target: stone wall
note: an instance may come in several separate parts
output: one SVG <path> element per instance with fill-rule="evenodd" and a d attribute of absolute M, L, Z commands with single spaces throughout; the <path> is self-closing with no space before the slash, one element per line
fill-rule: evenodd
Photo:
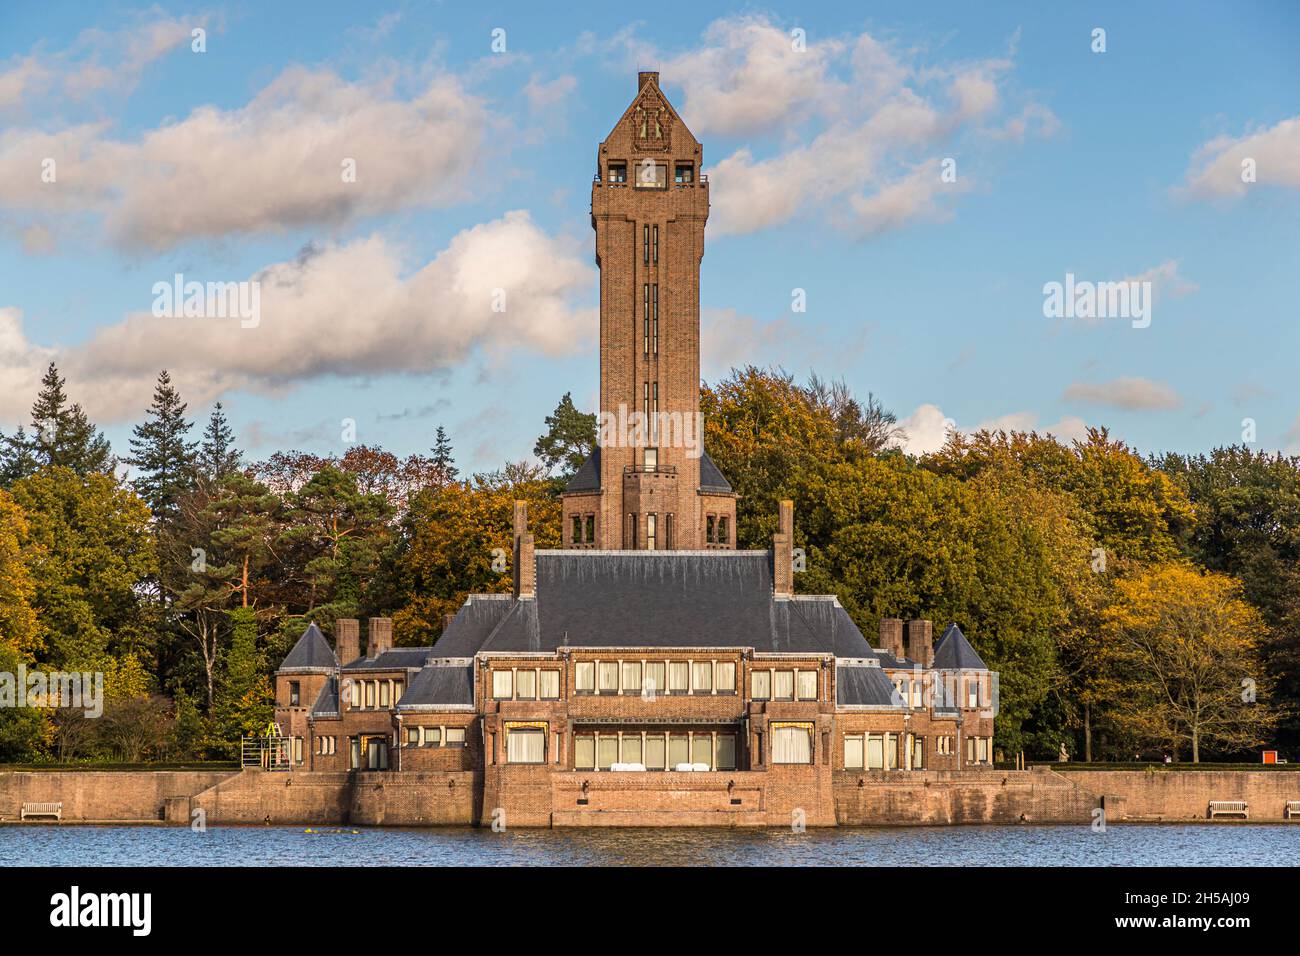
<path fill-rule="evenodd" d="M 19 820 L 22 803 L 54 802 L 63 803 L 63 819 L 82 822 L 117 821 L 164 821 L 169 801 L 190 797 L 236 775 L 237 771 L 38 771 L 0 771 L 0 821 Z"/>
<path fill-rule="evenodd" d="M 1300 771 L 1202 770 L 1198 771 L 1153 769 L 1145 771 L 1115 771 L 1093 770 L 1067 771 L 1056 775 L 1067 779 L 1083 790 L 1106 797 L 1107 822 L 1203 821 L 1207 819 L 1209 801 L 1238 800 L 1248 803 L 1249 822 L 1283 822 L 1286 801 L 1300 799 Z"/>

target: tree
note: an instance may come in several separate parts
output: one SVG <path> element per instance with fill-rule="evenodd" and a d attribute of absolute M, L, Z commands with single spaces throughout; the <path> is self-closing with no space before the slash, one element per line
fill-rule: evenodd
<path fill-rule="evenodd" d="M 283 531 L 283 502 L 263 484 L 240 472 L 234 472 L 223 479 L 207 505 L 208 519 L 215 527 L 211 537 L 223 559 L 218 565 L 207 564 L 232 595 L 238 595 L 240 605 L 247 608 L 256 605 L 255 590 L 259 583 L 259 575 L 276 557 L 276 546 Z"/>
<path fill-rule="evenodd" d="M 203 435 L 196 461 L 196 468 L 200 477 L 210 482 L 217 482 L 239 468 L 242 462 L 242 454 L 234 444 L 234 434 L 225 416 L 222 403 L 217 401 L 212 411 Z"/>
<path fill-rule="evenodd" d="M 7 437 L 0 433 L 0 487 L 9 488 L 15 482 L 36 472 L 41 467 L 35 456 L 33 443 L 28 437 L 24 428 L 20 425 L 14 435 Z"/>
<path fill-rule="evenodd" d="M 143 501 L 108 475 L 93 473 L 81 476 L 68 467 L 54 466 L 14 484 L 12 498 L 23 510 L 30 528 L 23 554 L 35 589 L 31 604 L 37 615 L 39 644 L 44 647 L 44 660 L 57 668 L 101 670 L 109 657 L 133 652 L 144 661 L 151 655 L 156 629 L 150 610 L 141 603 L 138 585 L 157 571 L 148 511 Z"/>
<path fill-rule="evenodd" d="M 443 425 L 439 424 L 436 431 L 436 438 L 431 461 L 438 474 L 441 483 L 455 481 L 459 470 L 455 467 L 452 446 Z"/>
<path fill-rule="evenodd" d="M 192 426 L 185 418 L 186 405 L 173 385 L 168 372 L 164 369 L 159 375 L 146 421 L 134 428 L 130 444 L 132 455 L 124 460 L 140 472 L 132 485 L 149 506 L 156 520 L 165 521 L 175 514 L 178 499 L 193 485 L 196 443 L 185 440 Z"/>
<path fill-rule="evenodd" d="M 230 611 L 232 635 L 231 647 L 225 659 L 215 715 L 216 729 L 225 743 L 237 743 L 239 738 L 248 734 L 261 734 L 273 716 L 274 705 L 270 684 L 257 643 L 258 629 L 255 613 L 251 608 L 241 607 Z"/>
<path fill-rule="evenodd" d="M 574 405 L 570 393 L 566 392 L 553 413 L 545 418 L 547 432 L 538 439 L 533 452 L 545 465 L 548 470 L 554 472 L 558 467 L 562 477 L 566 478 L 576 472 L 595 449 L 597 436 L 597 415 L 580 413 Z"/>
<path fill-rule="evenodd" d="M 30 455 L 39 467 L 65 467 L 80 475 L 95 473 L 111 474 L 115 464 L 108 441 L 89 421 L 79 403 L 69 406 L 64 387 L 66 382 L 52 361 L 42 379 L 42 387 L 32 410 L 33 433 L 30 439 Z"/>
<path fill-rule="evenodd" d="M 36 592 L 29 568 L 25 561 L 24 550 L 28 540 L 29 526 L 21 508 L 7 491 L 0 490 L 0 645 L 7 647 L 30 662 L 41 646 L 36 616 L 31 604 Z"/>
<path fill-rule="evenodd" d="M 1107 639 L 1107 669 L 1115 695 L 1112 705 L 1112 719 L 1139 739 L 1169 746 L 1177 752 L 1181 743 L 1189 746 L 1193 762 L 1199 762 L 1204 746 L 1238 753 L 1262 744 L 1278 716 L 1278 708 L 1268 702 L 1269 681 L 1257 647 L 1265 626 L 1257 610 L 1242 599 L 1240 582 L 1228 576 L 1199 570 L 1185 564 L 1172 562 L 1156 566 L 1134 578 L 1116 582 L 1117 598 L 1103 613 L 1103 632 Z"/>

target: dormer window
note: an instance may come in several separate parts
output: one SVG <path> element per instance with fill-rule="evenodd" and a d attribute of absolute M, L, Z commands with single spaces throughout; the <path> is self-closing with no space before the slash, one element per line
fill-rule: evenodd
<path fill-rule="evenodd" d="M 627 183 L 627 167 L 625 163 L 611 163 L 608 167 L 608 174 L 607 178 L 609 182 L 618 183 Z"/>

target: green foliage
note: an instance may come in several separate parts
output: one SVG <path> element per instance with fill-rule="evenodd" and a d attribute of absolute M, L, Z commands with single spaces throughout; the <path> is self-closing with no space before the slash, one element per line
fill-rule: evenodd
<path fill-rule="evenodd" d="M 549 471 L 554 472 L 558 467 L 561 479 L 566 479 L 573 474 L 592 453 L 596 447 L 597 429 L 597 416 L 593 413 L 580 413 L 573 403 L 570 393 L 566 392 L 553 413 L 544 419 L 548 430 L 536 442 L 533 452 L 544 464 Z"/>
<path fill-rule="evenodd" d="M 186 405 L 172 384 L 168 372 L 164 369 L 159 375 L 147 420 L 134 428 L 130 442 L 131 456 L 124 461 L 137 469 L 138 475 L 133 483 L 138 494 L 148 505 L 153 516 L 160 521 L 165 521 L 175 513 L 180 497 L 193 487 L 196 445 L 186 438 L 192 426 L 185 418 Z"/>

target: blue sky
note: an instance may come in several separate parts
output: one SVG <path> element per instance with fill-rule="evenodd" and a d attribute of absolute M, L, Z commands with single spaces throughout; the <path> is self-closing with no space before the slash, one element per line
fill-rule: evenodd
<path fill-rule="evenodd" d="M 1255 421 L 1257 447 L 1300 453 L 1299 327 L 1295 292 L 1300 234 L 1300 5 L 1278 4 L 1011 4 L 714 6 L 665 2 L 634 21 L 610 5 L 309 3 L 225 5 L 5 4 L 0 18 L 0 431 L 24 421 L 40 373 L 51 358 L 121 453 L 161 367 L 168 367 L 198 418 L 220 398 L 253 458 L 281 449 L 344 452 L 343 419 L 356 421 L 356 440 L 405 453 L 427 450 L 439 422 L 448 428 L 463 468 L 478 470 L 525 458 L 562 393 L 596 410 L 596 281 L 588 209 L 596 146 L 634 95 L 636 69 L 660 69 L 664 90 L 703 144 L 714 197 L 701 282 L 706 379 L 745 362 L 846 379 L 859 393 L 873 392 L 907 424 L 912 451 L 934 447 L 947 427 L 1034 427 L 1074 438 L 1086 424 L 1104 425 L 1143 450 L 1200 451 L 1243 440 L 1243 419 Z M 1155 296 L 1147 328 L 1123 318 L 1045 318 L 1043 284 L 1078 281 L 1151 281 Z M 260 282 L 261 319 L 153 317 L 153 285 L 178 273 L 198 282 Z M 807 312 L 791 312 L 793 289 L 806 290 Z M 504 314 L 488 307 L 495 288 L 507 290 Z M 356 182 L 343 183 L 339 167 L 354 159 Z M 192 50 L 194 28 L 205 30 L 206 52 Z M 1241 182 L 1242 160 L 1254 163 L 1255 182 Z M 955 160 L 956 181 L 940 178 L 945 159 Z M 55 181 L 41 181 L 44 160 L 55 160 Z M 1105 29 L 1105 52 L 1093 52 L 1095 28 Z"/>

